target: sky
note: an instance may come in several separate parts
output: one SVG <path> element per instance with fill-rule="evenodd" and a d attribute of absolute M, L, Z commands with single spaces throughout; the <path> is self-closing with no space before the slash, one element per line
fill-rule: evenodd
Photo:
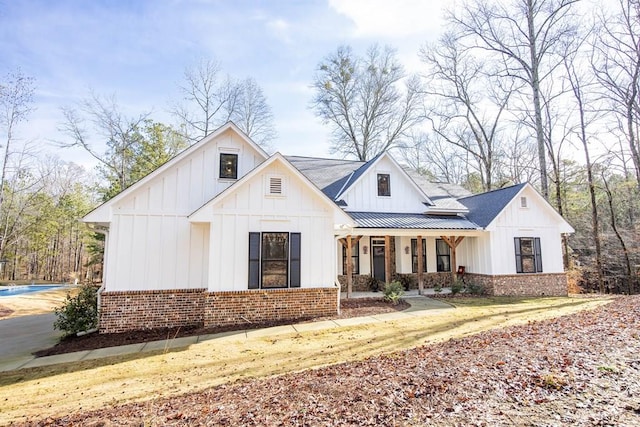
<path fill-rule="evenodd" d="M 287 1 L 156 0 L 0 0 L 0 77 L 19 68 L 24 74 L 35 78 L 35 110 L 28 121 L 17 130 L 20 139 L 37 141 L 43 150 L 88 167 L 93 164 L 91 158 L 79 149 L 59 149 L 55 143 L 69 140 L 58 129 L 63 120 L 61 107 L 73 106 L 92 92 L 104 96 L 114 96 L 124 112 L 134 117 L 150 110 L 153 120 L 171 124 L 170 106 L 181 100 L 179 86 L 182 82 L 185 68 L 205 59 L 218 60 L 223 71 L 236 78 L 253 77 L 262 88 L 273 113 L 278 137 L 271 143 L 274 149 L 288 155 L 330 157 L 329 127 L 320 122 L 309 107 L 313 92 L 310 86 L 318 63 L 341 45 L 350 45 L 360 55 L 373 43 L 397 47 L 399 59 L 409 72 L 419 72 L 421 67 L 417 50 L 427 42 L 435 42 L 443 30 L 442 9 L 448 0 L 291 0 Z"/>

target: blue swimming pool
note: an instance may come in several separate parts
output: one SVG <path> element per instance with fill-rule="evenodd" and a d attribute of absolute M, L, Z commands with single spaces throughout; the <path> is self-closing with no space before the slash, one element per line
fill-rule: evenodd
<path fill-rule="evenodd" d="M 24 285 L 22 286 L 0 286 L 0 297 L 16 296 L 23 294 L 32 293 L 59 288 L 63 285 Z"/>

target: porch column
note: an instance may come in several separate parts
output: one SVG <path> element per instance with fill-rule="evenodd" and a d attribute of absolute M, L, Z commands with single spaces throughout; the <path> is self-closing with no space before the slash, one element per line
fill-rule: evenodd
<path fill-rule="evenodd" d="M 391 251 L 390 240 L 391 242 L 390 236 L 386 235 L 385 236 L 385 249 L 386 247 L 385 254 L 385 282 L 386 284 L 390 283 L 391 273 L 391 254 L 390 256 Z"/>
<path fill-rule="evenodd" d="M 362 236 L 358 236 L 354 238 L 350 235 L 349 235 L 344 238 L 339 239 L 339 241 L 344 249 L 345 248 L 347 254 L 346 261 L 346 271 L 342 272 L 346 275 L 347 285 L 347 298 L 351 298 L 352 294 L 353 280 L 352 250 L 354 244 L 358 243 Z"/>
<path fill-rule="evenodd" d="M 417 274 L 418 286 L 419 294 L 422 295 L 424 288 L 424 276 L 423 272 L 424 268 L 423 261 L 423 252 L 422 237 L 417 235 L 417 257 L 418 255 L 417 264 Z"/>
<path fill-rule="evenodd" d="M 351 260 L 352 250 L 352 240 L 350 234 L 346 238 L 346 251 L 347 255 L 346 264 L 347 269 L 346 273 L 347 277 L 347 299 L 351 298 L 352 294 L 353 278 L 353 268 Z"/>
<path fill-rule="evenodd" d="M 461 243 L 465 236 L 457 236 L 459 237 L 453 236 L 448 237 L 444 236 L 441 236 L 441 239 L 449 246 L 451 254 L 451 269 L 452 283 L 454 283 L 456 279 L 457 271 L 456 248 Z"/>

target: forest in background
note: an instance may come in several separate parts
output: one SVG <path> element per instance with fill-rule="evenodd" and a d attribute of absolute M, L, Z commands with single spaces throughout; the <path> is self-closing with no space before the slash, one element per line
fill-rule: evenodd
<path fill-rule="evenodd" d="M 447 31 L 436 43 L 424 45 L 417 54 L 424 65 L 419 75 L 406 74 L 392 47 L 373 45 L 361 55 L 344 45 L 320 60 L 310 83 L 314 93 L 310 108 L 332 130 L 331 151 L 338 157 L 366 160 L 385 150 L 432 180 L 459 184 L 473 192 L 489 191 L 529 180 L 577 231 L 565 239 L 566 265 L 573 280 L 586 291 L 637 293 L 639 289 L 640 257 L 636 219 L 640 214 L 640 38 L 640 0 L 616 0 L 616 8 L 608 10 L 582 10 L 578 0 L 469 0 L 447 14 Z M 19 138 L 21 127 L 28 126 L 38 79 L 13 69 L 0 78 L 0 119 L 2 168 L 0 179 L 0 280 L 96 281 L 101 277 L 102 237 L 78 220 L 85 214 L 230 119 L 267 150 L 277 142 L 272 113 L 261 88 L 253 78 L 238 79 L 224 74 L 216 60 L 205 60 L 185 70 L 182 95 L 172 111 L 175 123 L 159 123 L 147 111 L 135 116 L 125 114 L 115 97 L 92 93 L 74 106 L 61 106 L 65 120 L 58 125 L 67 137 L 59 147 L 82 147 L 99 165 L 93 171 L 38 152 L 39 141 L 25 142 Z"/>

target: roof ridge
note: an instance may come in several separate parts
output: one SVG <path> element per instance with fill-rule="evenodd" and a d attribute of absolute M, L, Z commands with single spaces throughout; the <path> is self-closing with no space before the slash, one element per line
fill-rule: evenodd
<path fill-rule="evenodd" d="M 524 186 L 528 183 L 526 182 L 522 183 L 520 183 L 509 186 L 484 192 L 462 197 L 457 199 L 457 200 L 461 200 L 489 194 L 512 189 L 519 187 Z"/>

